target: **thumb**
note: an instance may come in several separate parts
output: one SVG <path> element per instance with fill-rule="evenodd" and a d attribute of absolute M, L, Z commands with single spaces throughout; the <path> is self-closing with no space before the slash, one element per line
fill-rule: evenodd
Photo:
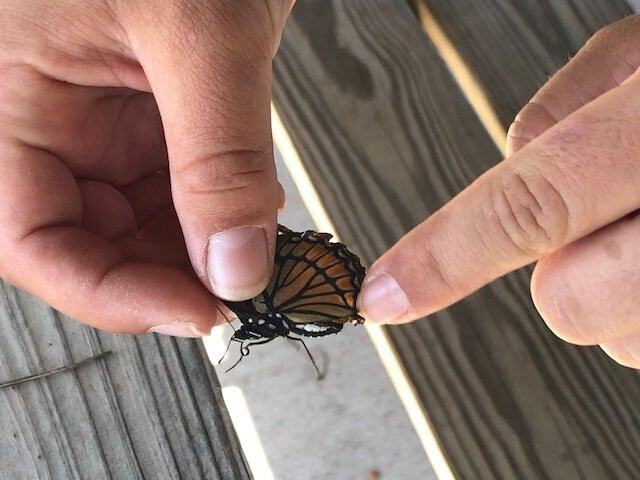
<path fill-rule="evenodd" d="M 135 53 L 145 72 L 161 113 L 169 157 L 173 198 L 192 263 L 198 276 L 218 297 L 231 300 L 241 300 L 253 297 L 265 288 L 271 271 L 280 193 L 273 159 L 270 120 L 271 61 L 280 33 L 270 17 L 268 2 L 245 1 L 241 2 L 168 1 L 154 3 L 153 12 L 138 16 L 130 40 Z"/>

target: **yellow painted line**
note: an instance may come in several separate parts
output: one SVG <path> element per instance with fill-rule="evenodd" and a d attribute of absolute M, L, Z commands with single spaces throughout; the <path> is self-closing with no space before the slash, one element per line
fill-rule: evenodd
<path fill-rule="evenodd" d="M 430 423 L 415 390 L 408 377 L 384 329 L 378 326 L 365 323 L 365 327 L 392 382 L 437 476 L 441 480 L 451 480 L 455 478 L 437 441 Z M 271 105 L 271 113 L 272 131 L 274 142 L 282 155 L 285 163 L 318 230 L 333 234 L 338 242 L 339 240 L 336 230 L 322 202 L 274 105 Z"/>
<path fill-rule="evenodd" d="M 436 48 L 483 125 L 504 156 L 507 133 L 492 106 L 485 91 L 476 79 L 473 73 L 451 41 L 442 29 L 431 12 L 422 0 L 413 0 L 421 23 L 425 32 Z"/>

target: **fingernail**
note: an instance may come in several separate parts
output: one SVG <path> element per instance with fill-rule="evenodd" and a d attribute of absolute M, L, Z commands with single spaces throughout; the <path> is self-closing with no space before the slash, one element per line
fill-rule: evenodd
<path fill-rule="evenodd" d="M 367 319 L 375 323 L 390 323 L 398 319 L 408 312 L 410 305 L 407 297 L 395 279 L 389 275 L 382 274 L 373 278 L 369 282 L 365 283 L 358 297 L 358 307 L 364 314 Z"/>
<path fill-rule="evenodd" d="M 156 333 L 176 337 L 199 338 L 207 335 L 207 333 L 200 330 L 193 324 L 187 323 L 170 323 L 172 324 L 167 324 L 155 326 L 149 329 L 146 333 Z"/>
<path fill-rule="evenodd" d="M 268 280 L 268 267 L 266 237 L 263 228 L 251 226 L 227 230 L 215 235 L 210 239 L 208 247 L 208 275 L 214 294 L 221 298 L 233 301 L 246 300 L 259 294 L 265 287 Z"/>

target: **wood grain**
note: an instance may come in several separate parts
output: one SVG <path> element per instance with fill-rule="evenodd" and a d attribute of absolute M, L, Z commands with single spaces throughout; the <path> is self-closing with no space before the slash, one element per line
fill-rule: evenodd
<path fill-rule="evenodd" d="M 406 3 L 398 0 L 299 0 L 285 33 L 274 66 L 274 101 L 342 240 L 369 262 L 501 157 Z M 636 478 L 640 468 L 640 381 L 635 372 L 617 365 L 596 348 L 573 347 L 553 337 L 533 308 L 528 290 L 529 270 L 523 269 L 492 284 L 446 311 L 409 325 L 388 328 L 388 332 L 420 396 L 452 468 L 459 478 L 594 478 Z M 517 77 L 506 88 L 513 90 L 512 108 L 530 94 Z M 554 0 L 555 12 L 571 4 Z M 563 18 L 553 17 L 561 32 Z"/>
<path fill-rule="evenodd" d="M 516 114 L 546 80 L 585 44 L 588 38 L 599 29 L 632 13 L 630 6 L 623 0 L 588 1 L 577 0 L 411 0 L 424 3 L 473 70 L 484 87 L 498 115 L 507 127 Z"/>
<path fill-rule="evenodd" d="M 85 327 L 63 316 L 32 297 L 0 282 L 0 335 L 2 342 L 0 353 L 0 381 L 21 377 L 69 364 L 108 350 L 113 352 L 108 357 L 66 372 L 0 390 L 0 479 L 131 479 L 142 478 L 165 479 L 241 479 L 250 478 L 223 403 L 217 380 L 210 370 L 196 341 L 151 335 L 143 337 L 109 334 Z"/>

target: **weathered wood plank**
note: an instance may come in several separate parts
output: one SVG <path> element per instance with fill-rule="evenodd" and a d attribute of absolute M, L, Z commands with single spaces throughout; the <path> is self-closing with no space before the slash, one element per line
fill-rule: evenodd
<path fill-rule="evenodd" d="M 107 478 L 122 479 L 145 478 L 243 479 L 249 476 L 223 404 L 217 380 L 206 363 L 197 341 L 151 335 L 143 337 L 109 334 L 85 327 L 61 315 L 27 294 L 0 282 L 0 335 L 2 342 L 0 353 L 0 381 L 24 376 L 72 363 L 106 350 L 114 352 L 106 358 L 71 371 L 0 390 L 0 479 L 68 479 Z"/>
<path fill-rule="evenodd" d="M 299 0 L 284 36 L 275 65 L 274 101 L 341 237 L 369 263 L 408 230 L 501 158 L 405 2 L 394 0 Z M 634 478 L 640 470 L 640 460 L 635 453 L 640 447 L 640 381 L 634 371 L 619 367 L 596 348 L 579 348 L 562 343 L 547 330 L 531 303 L 528 288 L 529 272 L 524 270 L 501 279 L 462 302 L 432 318 L 387 330 L 424 404 L 451 465 L 458 478 Z M 521 92 L 517 84 L 508 84 L 514 92 Z"/>
<path fill-rule="evenodd" d="M 625 0 L 586 1 L 580 0 L 411 0 L 424 3 L 461 54 L 469 64 L 486 91 L 503 123 L 508 126 L 518 111 L 548 78 L 552 74 L 580 49 L 591 35 L 604 26 L 631 14 L 632 10 Z"/>

